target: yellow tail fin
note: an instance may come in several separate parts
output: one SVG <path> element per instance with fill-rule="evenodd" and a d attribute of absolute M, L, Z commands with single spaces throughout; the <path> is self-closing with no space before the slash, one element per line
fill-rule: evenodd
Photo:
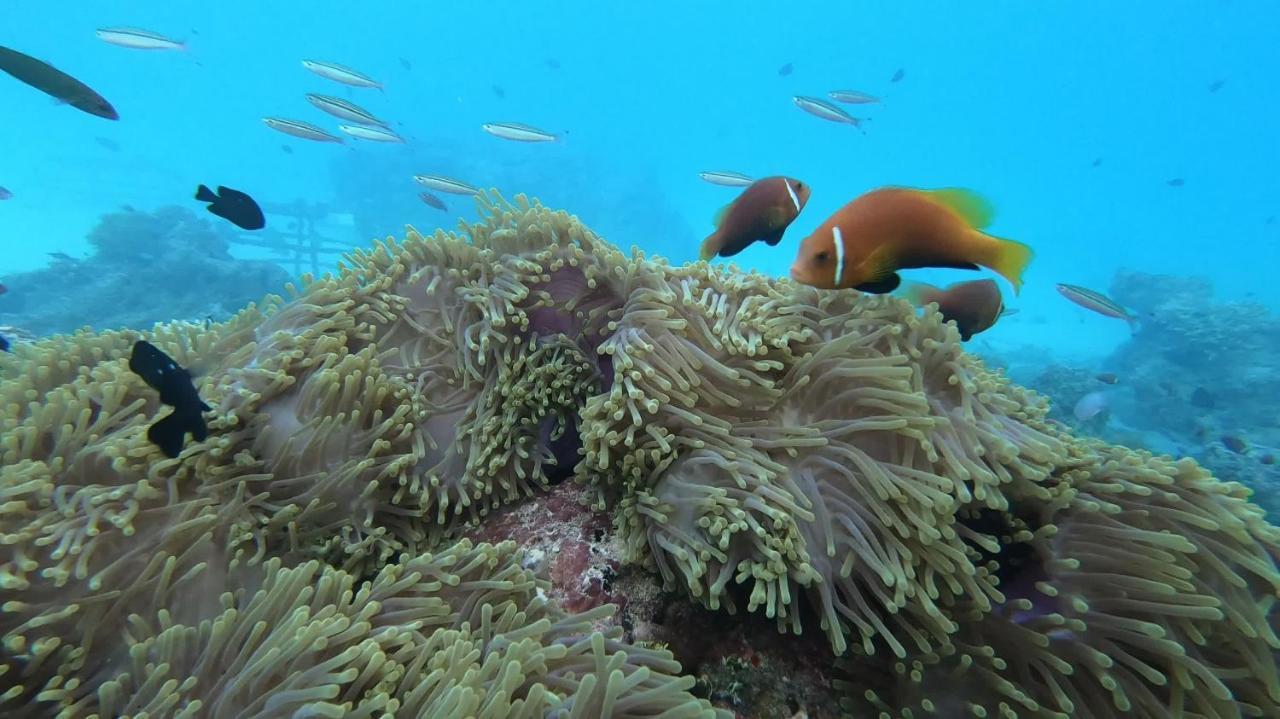
<path fill-rule="evenodd" d="M 1020 293 L 1022 282 L 1022 276 L 1034 256 L 1032 248 L 1025 244 L 1011 240 L 987 236 L 987 240 L 994 242 L 994 247 L 987 261 L 981 263 L 1000 274 L 1012 284 L 1016 295 Z"/>

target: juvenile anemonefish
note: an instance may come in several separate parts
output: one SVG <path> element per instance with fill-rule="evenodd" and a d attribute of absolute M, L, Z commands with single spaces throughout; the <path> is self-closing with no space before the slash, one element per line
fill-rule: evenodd
<path fill-rule="evenodd" d="M 716 256 L 729 257 L 739 253 L 755 241 L 763 241 L 772 246 L 777 245 L 786 229 L 798 215 L 810 196 L 810 189 L 804 182 L 788 177 L 774 176 L 760 179 L 752 183 L 732 202 L 724 207 L 716 217 L 717 230 L 705 239 L 701 246 L 700 259 L 708 260 Z"/>
<path fill-rule="evenodd" d="M 991 278 L 957 283 L 943 289 L 922 283 L 909 283 L 903 291 L 904 297 L 917 306 L 936 303 L 944 320 L 956 322 L 962 340 L 967 341 L 973 336 L 992 327 L 1003 313 L 1003 301 L 998 285 Z"/>
<path fill-rule="evenodd" d="M 846 204 L 803 241 L 790 273 L 794 281 L 824 289 L 854 288 L 869 293 L 891 293 L 902 282 L 897 270 L 930 267 L 978 269 L 981 264 L 1008 278 L 1017 293 L 1022 283 L 1021 275 L 1032 258 L 1032 250 L 1025 244 L 988 235 L 978 229 L 989 225 L 994 212 L 989 204 L 974 192 L 957 188 L 926 190 L 887 186 L 867 193 Z"/>

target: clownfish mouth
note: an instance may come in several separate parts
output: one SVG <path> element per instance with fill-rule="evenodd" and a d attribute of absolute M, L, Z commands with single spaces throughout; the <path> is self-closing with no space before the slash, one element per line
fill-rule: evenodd
<path fill-rule="evenodd" d="M 802 282 L 801 273 L 798 267 L 794 266 L 790 268 L 790 278 L 795 281 Z"/>

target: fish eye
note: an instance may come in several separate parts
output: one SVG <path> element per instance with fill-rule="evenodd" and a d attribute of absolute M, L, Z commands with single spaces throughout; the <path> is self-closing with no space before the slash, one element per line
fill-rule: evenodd
<path fill-rule="evenodd" d="M 816 254 L 816 261 L 824 263 L 830 259 L 830 253 L 826 251 L 822 251 Z"/>

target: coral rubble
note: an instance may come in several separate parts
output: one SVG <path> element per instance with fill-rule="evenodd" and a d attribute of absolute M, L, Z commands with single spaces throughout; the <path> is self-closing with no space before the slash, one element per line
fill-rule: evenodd
<path fill-rule="evenodd" d="M 761 616 L 822 651 L 849 716 L 1264 717 L 1280 712 L 1276 625 L 1280 537 L 1239 485 L 1217 481 L 1196 465 L 1075 438 L 1045 420 L 1046 405 L 961 351 L 955 328 L 891 298 L 814 290 L 735 270 L 624 255 L 568 215 L 519 198 L 481 200 L 482 220 L 457 234 L 410 235 L 352 255 L 340 272 L 207 329 L 178 322 L 145 334 L 180 363 L 205 367 L 199 390 L 212 407 L 209 438 L 169 461 L 145 440 L 145 428 L 160 403 L 126 365 L 135 332 L 72 335 L 20 346 L 3 364 L 0 490 L 1 707 L 8 715 L 347 716 L 702 716 L 789 688 L 738 690 L 756 656 L 702 662 L 660 648 L 629 619 L 614 572 L 645 567 L 707 616 Z M 540 505 L 557 530 L 522 533 L 536 515 L 512 506 L 566 494 L 555 485 L 570 476 L 592 512 L 610 512 L 611 527 L 561 501 Z"/>

